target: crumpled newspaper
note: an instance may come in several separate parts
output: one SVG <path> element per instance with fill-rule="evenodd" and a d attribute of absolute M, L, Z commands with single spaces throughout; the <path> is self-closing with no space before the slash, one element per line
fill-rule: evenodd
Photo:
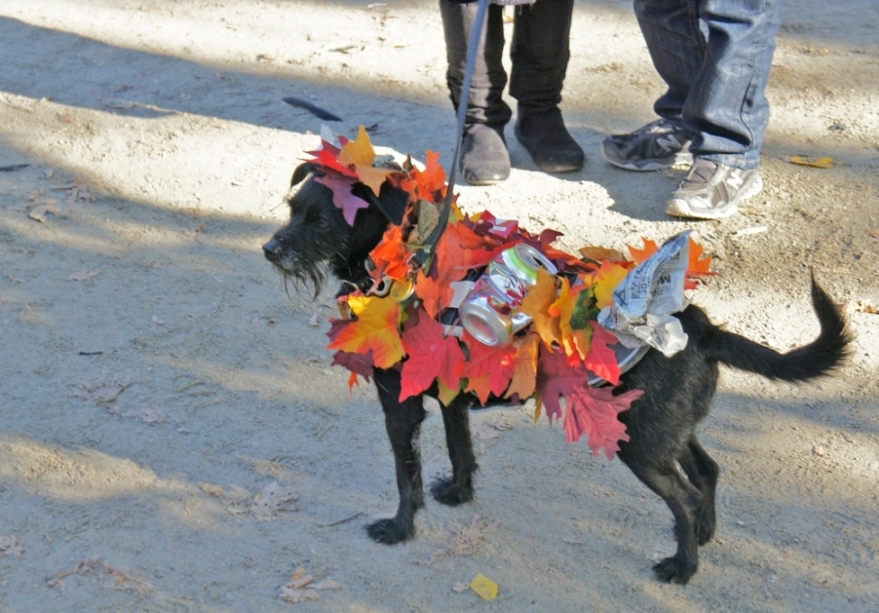
<path fill-rule="evenodd" d="M 598 316 L 598 323 L 616 335 L 623 345 L 633 349 L 647 344 L 670 357 L 685 348 L 688 338 L 679 321 L 673 314 L 682 311 L 689 303 L 684 291 L 684 283 L 689 262 L 689 239 L 691 231 L 687 230 L 667 240 L 653 255 L 630 271 L 613 292 L 614 304 L 603 309 Z"/>

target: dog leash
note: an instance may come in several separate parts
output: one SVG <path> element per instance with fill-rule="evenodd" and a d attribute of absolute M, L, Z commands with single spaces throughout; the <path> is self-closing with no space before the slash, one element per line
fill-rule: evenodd
<path fill-rule="evenodd" d="M 422 268 L 431 258 L 440 239 L 448 223 L 461 152 L 463 134 L 469 102 L 469 96 L 479 42 L 485 23 L 489 0 L 479 0 L 473 28 L 468 45 L 467 57 L 464 78 L 458 104 L 457 121 L 457 142 L 447 185 L 447 192 L 437 224 L 428 236 L 420 250 L 414 254 L 411 260 L 416 270 Z"/>

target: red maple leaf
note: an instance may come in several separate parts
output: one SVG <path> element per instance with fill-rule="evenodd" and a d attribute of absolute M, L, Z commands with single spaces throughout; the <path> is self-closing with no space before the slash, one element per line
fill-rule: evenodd
<path fill-rule="evenodd" d="M 476 340 L 469 333 L 465 333 L 463 339 L 468 348 L 471 357 L 462 365 L 461 377 L 466 378 L 468 382 L 465 391 L 475 392 L 481 403 L 485 404 L 488 400 L 490 395 L 500 396 L 509 386 L 511 380 L 516 371 L 518 348 L 512 345 L 500 346 L 488 346 Z"/>
<path fill-rule="evenodd" d="M 333 355 L 333 359 L 330 365 L 339 365 L 344 367 L 353 373 L 365 377 L 368 381 L 374 374 L 374 369 L 373 352 L 371 350 L 364 354 L 349 353 L 342 351 L 338 351 Z"/>
<path fill-rule="evenodd" d="M 402 336 L 403 347 L 409 357 L 403 364 L 400 401 L 420 393 L 429 388 L 437 378 L 450 389 L 457 390 L 460 384 L 460 365 L 466 358 L 455 337 L 444 337 L 442 324 L 422 312 L 418 312 L 410 321 Z"/>
<path fill-rule="evenodd" d="M 593 331 L 589 353 L 584 361 L 584 367 L 615 386 L 619 383 L 620 371 L 616 354 L 610 346 L 619 342 L 616 336 L 606 330 L 595 321 L 590 321 Z"/>
<path fill-rule="evenodd" d="M 561 398 L 566 400 L 565 432 L 568 442 L 577 442 L 584 433 L 588 436 L 589 445 L 596 456 L 603 447 L 608 458 L 612 458 L 618 448 L 618 440 L 629 440 L 624 426 L 617 418 L 618 413 L 628 409 L 632 402 L 644 393 L 639 390 L 630 391 L 618 396 L 612 396 L 612 388 L 591 388 L 586 381 L 588 374 L 583 366 L 571 366 L 563 351 L 549 351 L 541 346 L 537 383 L 537 390 L 544 404 L 549 419 L 560 419 L 563 413 Z"/>

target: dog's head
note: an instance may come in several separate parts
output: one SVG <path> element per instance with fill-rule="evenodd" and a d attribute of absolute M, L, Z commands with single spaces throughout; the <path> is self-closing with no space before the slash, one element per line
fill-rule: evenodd
<path fill-rule="evenodd" d="M 310 163 L 298 166 L 294 173 L 286 200 L 290 209 L 290 219 L 263 247 L 266 259 L 297 288 L 311 285 L 316 297 L 330 274 L 346 283 L 355 285 L 365 290 L 372 283 L 365 266 L 369 253 L 378 245 L 389 223 L 401 224 L 409 198 L 407 193 L 385 181 L 377 198 L 369 187 L 360 183 L 353 184 L 352 193 L 370 204 L 366 207 L 358 210 L 352 226 L 346 221 L 341 209 L 334 205 L 332 190 L 314 179 L 323 175 L 319 169 Z"/>

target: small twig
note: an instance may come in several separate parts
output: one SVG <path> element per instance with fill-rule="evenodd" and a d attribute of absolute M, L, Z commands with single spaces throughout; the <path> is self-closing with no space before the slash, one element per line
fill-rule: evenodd
<path fill-rule="evenodd" d="M 26 163 L 24 164 L 17 164 L 5 166 L 0 166 L 0 172 L 9 172 L 17 170 L 26 168 L 31 165 Z"/>
<path fill-rule="evenodd" d="M 570 539 L 564 538 L 561 540 L 565 543 L 572 545 L 584 545 L 588 544 L 588 541 L 578 541 Z"/>
<path fill-rule="evenodd" d="M 339 525 L 345 523 L 354 519 L 362 515 L 363 513 L 361 510 L 351 515 L 338 520 L 327 523 L 322 523 L 316 524 L 320 527 L 329 527 Z"/>

